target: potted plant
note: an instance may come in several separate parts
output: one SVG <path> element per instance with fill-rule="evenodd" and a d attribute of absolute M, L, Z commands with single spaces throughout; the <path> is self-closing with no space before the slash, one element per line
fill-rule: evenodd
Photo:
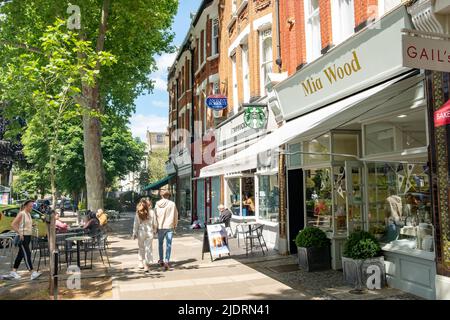
<path fill-rule="evenodd" d="M 298 250 L 298 260 L 299 266 L 309 272 L 312 271 L 330 269 L 331 262 L 330 249 L 330 241 L 322 230 L 316 227 L 307 227 L 299 232 L 295 240 Z"/>
<path fill-rule="evenodd" d="M 351 233 L 347 241 L 344 246 L 344 250 L 342 259 L 344 282 L 351 285 L 361 288 L 366 285 L 368 278 L 373 275 L 376 275 L 378 270 L 380 277 L 380 284 L 383 288 L 385 284 L 385 268 L 384 259 L 378 240 L 371 234 L 365 231 L 356 231 Z"/>

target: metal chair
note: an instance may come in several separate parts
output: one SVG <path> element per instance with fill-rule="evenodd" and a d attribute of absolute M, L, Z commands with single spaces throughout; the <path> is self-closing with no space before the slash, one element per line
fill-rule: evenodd
<path fill-rule="evenodd" d="M 249 227 L 243 224 L 238 224 L 237 226 L 236 224 L 234 235 L 236 237 L 238 241 L 238 247 L 240 247 L 239 235 L 243 235 L 244 241 L 246 242 L 247 235 L 249 234 L 249 230 L 245 228 L 247 228 Z"/>
<path fill-rule="evenodd" d="M 263 235 L 264 224 L 261 224 L 251 229 L 250 233 L 246 236 L 246 255 L 248 256 L 249 247 L 248 245 L 248 241 L 250 241 L 250 252 L 253 252 L 253 246 L 254 240 L 257 240 L 262 251 L 263 255 L 265 255 L 264 248 L 264 246 L 266 250 L 268 253 L 268 249 Z"/>
<path fill-rule="evenodd" d="M 44 261 L 44 265 L 46 265 L 47 259 L 48 256 L 49 258 L 48 242 L 47 238 L 37 237 L 32 237 L 31 246 L 31 251 L 34 252 L 33 257 L 33 264 L 34 264 L 36 257 L 36 256 L 39 252 L 39 257 L 37 271 L 41 270 L 40 269 L 41 260 L 43 259 Z"/>

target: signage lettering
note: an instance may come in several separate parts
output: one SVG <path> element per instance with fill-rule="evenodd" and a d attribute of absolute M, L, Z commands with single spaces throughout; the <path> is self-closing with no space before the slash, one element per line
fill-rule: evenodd
<path fill-rule="evenodd" d="M 435 127 L 445 126 L 450 124 L 450 100 L 439 109 L 435 111 L 434 118 Z"/>
<path fill-rule="evenodd" d="M 332 65 L 323 70 L 323 72 L 330 85 L 334 85 L 338 81 L 350 76 L 358 71 L 362 70 L 356 51 L 354 50 L 352 53 L 352 57 L 351 61 L 345 63 L 341 66 Z M 317 92 L 324 88 L 322 80 L 320 77 L 316 78 L 311 77 L 301 82 L 301 83 L 305 96 L 307 96 Z"/>
<path fill-rule="evenodd" d="M 228 105 L 228 101 L 226 96 L 220 95 L 212 95 L 214 96 L 209 96 L 206 100 L 206 105 L 210 108 L 214 110 L 221 110 L 225 109 Z"/>
<path fill-rule="evenodd" d="M 446 72 L 450 72 L 450 41 L 439 40 L 416 37 L 408 35 L 402 35 L 403 49 L 403 65 L 407 67 L 414 68 Z"/>

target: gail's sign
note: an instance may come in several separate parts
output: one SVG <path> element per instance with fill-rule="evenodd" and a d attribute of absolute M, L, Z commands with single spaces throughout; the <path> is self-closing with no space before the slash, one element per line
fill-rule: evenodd
<path fill-rule="evenodd" d="M 434 121 L 435 127 L 445 126 L 450 124 L 450 100 L 439 109 L 435 111 L 434 116 Z"/>
<path fill-rule="evenodd" d="M 413 68 L 446 72 L 450 72 L 450 41 L 431 39 L 411 36 L 406 34 L 402 36 L 403 55 L 403 65 L 407 67 Z"/>

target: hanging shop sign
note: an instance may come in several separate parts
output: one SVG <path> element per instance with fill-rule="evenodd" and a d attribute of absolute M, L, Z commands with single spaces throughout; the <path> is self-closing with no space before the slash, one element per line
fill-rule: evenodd
<path fill-rule="evenodd" d="M 228 107 L 228 100 L 226 96 L 222 95 L 213 95 L 206 98 L 206 105 L 210 108 L 214 110 L 222 110 Z"/>
<path fill-rule="evenodd" d="M 251 128 L 254 129 L 261 129 L 266 127 L 267 121 L 267 105 L 265 104 L 243 104 L 244 112 L 244 122 L 246 126 Z"/>
<path fill-rule="evenodd" d="M 450 124 L 450 100 L 439 109 L 435 111 L 434 116 L 434 121 L 435 127 L 445 126 Z"/>
<path fill-rule="evenodd" d="M 413 27 L 405 6 L 402 6 L 386 15 L 373 25 L 369 25 L 366 29 L 356 34 L 321 57 L 303 67 L 292 76 L 274 86 L 284 119 L 289 120 L 318 109 L 326 105 L 371 87 L 409 70 L 403 66 L 401 40 L 403 29 Z"/>
<path fill-rule="evenodd" d="M 446 40 L 439 40 L 426 38 L 405 34 L 402 36 L 403 56 L 403 64 L 405 67 L 446 72 L 450 72 L 450 41 Z"/>

